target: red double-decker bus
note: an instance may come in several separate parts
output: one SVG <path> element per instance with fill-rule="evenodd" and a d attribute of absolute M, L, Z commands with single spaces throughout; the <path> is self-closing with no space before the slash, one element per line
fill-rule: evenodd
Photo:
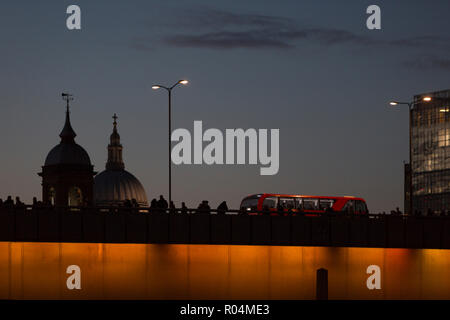
<path fill-rule="evenodd" d="M 362 198 L 350 196 L 343 196 L 339 197 L 333 196 L 321 196 L 299 195 L 275 194 L 263 193 L 265 194 L 257 194 L 248 196 L 242 200 L 240 207 L 241 213 L 256 214 L 268 213 L 271 214 L 278 214 L 281 212 L 284 214 L 294 214 L 298 213 L 315 214 L 330 212 L 342 212 L 352 214 L 368 214 L 368 209 L 365 200 Z"/>

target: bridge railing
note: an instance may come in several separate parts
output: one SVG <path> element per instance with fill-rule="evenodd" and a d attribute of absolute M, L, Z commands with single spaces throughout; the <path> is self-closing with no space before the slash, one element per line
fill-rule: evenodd
<path fill-rule="evenodd" d="M 0 208 L 0 241 L 83 242 L 122 243 L 164 243 L 199 244 L 273 245 L 366 247 L 450 249 L 450 217 L 378 215 L 374 214 L 362 215 L 345 215 L 341 213 L 329 213 L 312 216 L 303 214 L 289 215 L 273 215 L 267 214 L 255 215 L 239 214 L 240 210 L 229 210 L 224 214 L 219 213 L 214 209 L 200 214 L 196 209 L 180 210 L 150 210 L 146 208 L 111 207 L 43 207 L 21 206 L 20 207 Z"/>

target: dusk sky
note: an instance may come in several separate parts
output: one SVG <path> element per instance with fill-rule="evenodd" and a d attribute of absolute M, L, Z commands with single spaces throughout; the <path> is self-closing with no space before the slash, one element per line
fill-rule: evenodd
<path fill-rule="evenodd" d="M 1 147 L 0 198 L 17 195 L 29 204 L 33 196 L 41 197 L 41 179 L 38 175 L 48 152 L 60 141 L 58 136 L 64 124 L 65 103 L 61 98 L 62 91 L 74 94 L 71 112 L 72 125 L 77 135 L 76 142 L 85 148 L 97 172 L 104 171 L 113 113 L 117 113 L 126 169 L 142 182 L 149 200 L 162 194 L 168 197 L 167 157 L 167 93 L 150 89 L 153 83 L 170 85 L 180 79 L 189 79 L 190 85 L 174 89 L 172 110 L 173 128 L 185 128 L 192 132 L 194 120 L 203 120 L 203 129 L 218 128 L 224 132 L 228 128 L 280 129 L 280 169 L 276 176 L 260 176 L 259 165 L 173 165 L 173 198 L 177 207 L 184 200 L 189 207 L 196 207 L 201 200 L 209 200 L 213 208 L 226 199 L 230 208 L 238 208 L 241 199 L 250 194 L 265 192 L 322 195 L 353 195 L 365 198 L 371 212 L 389 211 L 398 206 L 403 210 L 403 162 L 408 160 L 408 108 L 391 108 L 387 103 L 393 99 L 410 101 L 414 94 L 450 89 L 450 35 L 450 1 L 344 1 L 247 1 L 9 1 L 0 2 L 0 143 Z M 69 31 L 66 27 L 66 8 L 72 4 L 80 5 L 82 30 Z M 366 8 L 373 3 L 381 7 L 381 30 L 368 30 Z"/>

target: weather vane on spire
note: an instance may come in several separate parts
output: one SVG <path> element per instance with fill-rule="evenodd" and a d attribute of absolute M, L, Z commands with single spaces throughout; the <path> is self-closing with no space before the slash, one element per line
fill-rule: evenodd
<path fill-rule="evenodd" d="M 118 116 L 116 114 L 115 112 L 112 118 L 114 119 L 114 120 L 113 124 L 114 128 L 115 131 L 117 126 L 117 122 Z"/>
<path fill-rule="evenodd" d="M 69 101 L 72 101 L 74 99 L 72 94 L 66 93 L 62 93 L 62 97 L 67 103 L 67 112 L 69 112 Z"/>

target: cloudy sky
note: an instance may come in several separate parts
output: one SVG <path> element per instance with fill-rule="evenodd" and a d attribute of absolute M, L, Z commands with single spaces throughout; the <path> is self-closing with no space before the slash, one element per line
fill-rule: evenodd
<path fill-rule="evenodd" d="M 126 168 L 141 180 L 150 199 L 167 193 L 167 94 L 151 90 L 152 83 L 171 84 L 181 78 L 190 79 L 190 86 L 177 88 L 173 96 L 173 128 L 186 128 L 193 131 L 193 120 L 203 120 L 203 128 L 280 128 L 280 170 L 276 176 L 259 176 L 259 166 L 242 165 L 228 166 L 173 166 L 173 197 L 178 206 L 181 200 L 193 207 L 206 198 L 214 206 L 226 199 L 230 207 L 238 207 L 241 199 L 248 194 L 267 192 L 330 195 L 357 195 L 365 198 L 371 211 L 379 212 L 403 206 L 403 162 L 408 159 L 408 113 L 406 109 L 387 107 L 390 99 L 410 100 L 414 94 L 450 89 L 449 20 L 450 5 L 449 1 L 344 1 L 265 1 L 261 0 L 225 1 L 9 1 L 0 3 L 0 143 L 1 147 L 0 198 L 17 194 L 29 203 L 33 196 L 41 196 L 39 172 L 49 150 L 60 141 L 58 136 L 64 121 L 64 104 L 60 95 L 63 90 L 75 94 L 71 115 L 77 142 L 87 150 L 97 171 L 103 171 L 107 155 L 106 148 L 112 128 L 112 114 L 118 113 Z M 69 31 L 66 27 L 66 7 L 76 3 L 82 8 L 82 31 Z M 375 3 L 381 7 L 382 30 L 366 29 L 366 7 Z"/>

